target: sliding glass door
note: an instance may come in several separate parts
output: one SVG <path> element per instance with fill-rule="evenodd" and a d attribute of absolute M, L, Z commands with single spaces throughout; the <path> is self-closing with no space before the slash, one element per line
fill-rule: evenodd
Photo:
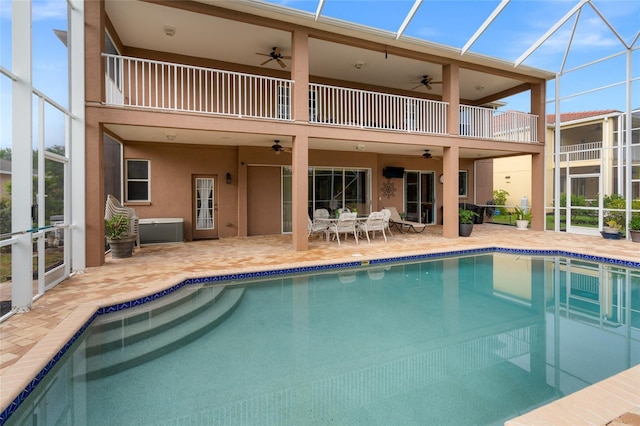
<path fill-rule="evenodd" d="M 309 199 L 308 208 L 309 216 L 312 217 L 315 209 L 323 208 L 328 210 L 330 214 L 335 214 L 336 210 L 346 207 L 353 211 L 357 211 L 361 215 L 368 215 L 371 209 L 370 169 L 332 168 L 309 168 Z M 292 232 L 291 216 L 292 208 L 291 179 L 291 171 L 289 167 L 282 167 L 282 191 L 283 197 L 282 204 L 283 208 L 282 227 L 283 232 Z"/>
<path fill-rule="evenodd" d="M 435 172 L 427 172 L 405 171 L 404 187 L 406 220 L 429 224 L 435 224 L 435 219 L 434 209 L 435 203 Z"/>

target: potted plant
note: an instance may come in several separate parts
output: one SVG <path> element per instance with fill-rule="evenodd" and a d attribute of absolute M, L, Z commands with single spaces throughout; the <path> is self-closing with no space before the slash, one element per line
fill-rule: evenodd
<path fill-rule="evenodd" d="M 520 207 L 515 206 L 513 210 L 516 217 L 516 228 L 519 230 L 527 230 L 531 219 L 531 210 L 529 209 L 524 210 Z"/>
<path fill-rule="evenodd" d="M 640 242 L 640 213 L 634 213 L 633 212 L 631 221 L 629 223 L 629 230 L 632 241 L 636 242 Z"/>
<path fill-rule="evenodd" d="M 106 237 L 111 249 L 112 258 L 127 258 L 132 256 L 134 246 L 136 239 L 136 235 L 130 235 L 129 230 L 130 220 L 128 216 L 123 214 L 116 214 L 110 219 L 106 221 Z"/>
<path fill-rule="evenodd" d="M 602 236 L 606 239 L 620 239 L 620 226 L 614 218 L 610 217 L 605 221 L 605 225 L 603 227 Z"/>
<path fill-rule="evenodd" d="M 459 236 L 466 237 L 470 236 L 473 228 L 474 220 L 475 216 L 479 216 L 476 212 L 469 210 L 464 209 L 459 207 Z"/>
<path fill-rule="evenodd" d="M 493 203 L 496 206 L 493 214 L 497 216 L 501 214 L 504 207 L 507 201 L 507 197 L 510 195 L 508 191 L 502 189 L 498 189 L 493 191 Z"/>

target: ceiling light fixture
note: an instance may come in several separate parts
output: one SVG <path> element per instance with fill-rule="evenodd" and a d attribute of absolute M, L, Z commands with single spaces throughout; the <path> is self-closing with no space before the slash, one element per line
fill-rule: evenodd
<path fill-rule="evenodd" d="M 475 86 L 475 89 L 480 92 L 484 90 L 485 88 L 486 87 L 482 85 L 479 85 Z"/>
<path fill-rule="evenodd" d="M 176 133 L 171 132 L 167 132 L 166 134 L 165 132 L 165 138 L 169 141 L 174 141 L 176 138 Z"/>
<path fill-rule="evenodd" d="M 362 69 L 365 64 L 364 61 L 357 61 L 354 65 L 355 68 L 359 70 L 360 69 Z"/>

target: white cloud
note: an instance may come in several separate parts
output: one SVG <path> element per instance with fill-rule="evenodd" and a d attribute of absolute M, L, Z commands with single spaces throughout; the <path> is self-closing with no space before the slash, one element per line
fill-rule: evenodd
<path fill-rule="evenodd" d="M 66 19 L 67 13 L 67 2 L 64 0 L 34 0 L 32 6 L 32 20 L 37 21 L 51 19 Z"/>

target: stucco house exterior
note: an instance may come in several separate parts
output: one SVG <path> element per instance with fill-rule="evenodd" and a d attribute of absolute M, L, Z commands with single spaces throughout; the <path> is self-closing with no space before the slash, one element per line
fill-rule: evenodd
<path fill-rule="evenodd" d="M 580 211 L 587 212 L 601 219 L 606 212 L 600 212 L 598 206 L 603 204 L 602 197 L 626 193 L 623 183 L 626 179 L 626 168 L 621 160 L 627 156 L 624 144 L 624 128 L 626 115 L 620 111 L 611 109 L 588 111 L 566 112 L 560 113 L 560 134 L 559 147 L 555 145 L 556 117 L 553 113 L 547 115 L 547 133 L 545 149 L 546 162 L 545 187 L 546 213 L 552 214 L 556 202 L 554 172 L 557 165 L 559 169 L 558 189 L 563 214 L 569 221 L 563 220 L 560 225 L 562 230 L 572 232 L 597 234 L 602 226 L 581 226 L 570 221 L 571 217 Z M 507 200 L 507 205 L 520 205 L 522 197 L 531 197 L 531 183 L 530 178 L 531 158 L 527 155 L 506 159 L 495 159 L 492 164 L 493 188 L 506 190 L 510 195 Z M 640 160 L 640 153 L 635 148 L 640 127 L 640 111 L 636 110 L 631 113 L 632 142 L 633 146 L 630 153 L 631 175 L 631 185 L 629 193 L 632 200 L 640 200 L 640 176 L 637 171 Z M 575 205 L 575 200 L 581 200 L 580 205 Z"/>
<path fill-rule="evenodd" d="M 104 262 L 104 204 L 107 193 L 113 193 L 142 218 L 183 218 L 185 240 L 292 232 L 295 249 L 307 250 L 307 217 L 316 208 L 356 207 L 363 214 L 390 205 L 425 223 L 440 223 L 439 215 L 457 215 L 458 202 L 475 202 L 475 163 L 484 159 L 529 154 L 534 158 L 531 173 L 533 206 L 542 209 L 545 143 L 545 84 L 553 74 L 471 54 L 463 56 L 447 47 L 416 40 L 395 40 L 391 34 L 337 21 L 316 22 L 312 15 L 276 6 L 241 2 L 124 2 L 111 0 L 85 3 L 86 145 L 87 201 L 87 266 Z M 530 92 L 531 114 L 499 112 L 491 104 L 518 92 Z M 443 235 L 457 238 L 457 221 L 444 221 Z M 542 221 L 534 221 L 533 226 L 542 230 Z"/>

